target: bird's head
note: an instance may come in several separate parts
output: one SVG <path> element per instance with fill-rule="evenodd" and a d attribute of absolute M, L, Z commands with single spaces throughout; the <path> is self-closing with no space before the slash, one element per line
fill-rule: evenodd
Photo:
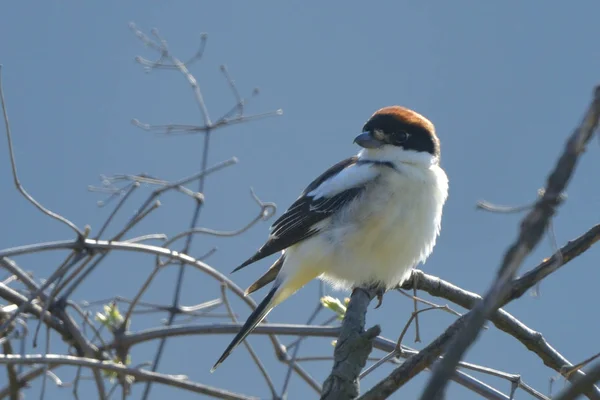
<path fill-rule="evenodd" d="M 354 142 L 365 149 L 361 153 L 361 157 L 381 161 L 402 162 L 414 164 L 424 164 L 428 165 L 438 162 L 440 157 L 440 144 L 433 124 L 426 118 L 420 114 L 407 108 L 399 106 L 389 106 L 376 111 L 366 123 L 363 128 L 363 133 L 356 137 Z"/>

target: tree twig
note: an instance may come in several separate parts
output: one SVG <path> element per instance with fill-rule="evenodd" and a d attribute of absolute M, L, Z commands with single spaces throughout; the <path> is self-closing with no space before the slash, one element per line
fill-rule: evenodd
<path fill-rule="evenodd" d="M 153 382 L 160 383 L 220 399 L 237 400 L 248 400 L 256 398 L 243 395 L 212 387 L 198 383 L 189 381 L 186 377 L 169 375 L 154 372 L 141 369 L 129 368 L 121 364 L 114 363 L 109 361 L 100 361 L 96 359 L 56 354 L 49 354 L 45 356 L 41 355 L 0 355 L 0 364 L 22 365 L 48 364 L 51 368 L 58 365 L 65 365 L 82 366 L 97 371 L 110 371 L 125 375 L 130 375 L 140 382 Z"/>
<path fill-rule="evenodd" d="M 10 126 L 7 109 L 4 96 L 2 82 L 2 66 L 0 63 L 0 100 L 5 124 L 6 134 L 8 142 L 8 147 L 11 166 L 14 183 L 17 189 L 22 196 L 39 210 L 46 215 L 65 224 L 75 232 L 79 238 L 85 235 L 76 225 L 66 218 L 48 209 L 32 197 L 26 190 L 21 183 L 18 176 L 16 163 L 14 153 Z"/>

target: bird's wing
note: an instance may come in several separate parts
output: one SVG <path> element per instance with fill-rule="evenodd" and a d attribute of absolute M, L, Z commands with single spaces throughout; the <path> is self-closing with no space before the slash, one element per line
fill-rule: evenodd
<path fill-rule="evenodd" d="M 368 184 L 376 179 L 380 172 L 375 166 L 383 163 L 363 161 L 354 156 L 338 163 L 330 168 L 311 183 L 281 217 L 275 221 L 271 227 L 271 234 L 265 244 L 251 257 L 232 272 L 234 272 L 248 265 L 291 246 L 318 233 L 323 228 L 321 223 L 339 211 L 346 205 L 362 194 Z"/>

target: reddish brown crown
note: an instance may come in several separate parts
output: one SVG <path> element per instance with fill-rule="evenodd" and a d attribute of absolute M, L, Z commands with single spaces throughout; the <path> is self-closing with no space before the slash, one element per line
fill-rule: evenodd
<path fill-rule="evenodd" d="M 399 120 L 407 124 L 414 126 L 418 126 L 430 132 L 431 133 L 435 134 L 435 128 L 433 124 L 426 118 L 422 115 L 410 109 L 400 106 L 390 106 L 379 109 L 375 112 L 371 118 L 376 115 L 390 115 Z"/>

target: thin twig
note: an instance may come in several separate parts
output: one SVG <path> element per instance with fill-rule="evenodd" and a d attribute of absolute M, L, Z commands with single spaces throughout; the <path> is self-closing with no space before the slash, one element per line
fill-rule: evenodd
<path fill-rule="evenodd" d="M 69 227 L 76 233 L 78 237 L 83 237 L 84 234 L 76 225 L 66 218 L 49 210 L 31 196 L 25 189 L 18 178 L 17 169 L 14 153 L 10 125 L 4 95 L 2 81 L 2 66 L 0 63 L 0 97 L 5 125 L 6 132 L 8 143 L 8 147 L 11 166 L 14 183 L 17 189 L 27 201 L 31 203 L 43 213 L 48 216 L 61 222 Z"/>
<path fill-rule="evenodd" d="M 29 298 L 26 302 L 20 304 L 18 310 L 5 321 L 0 326 L 0 333 L 4 331 L 18 316 L 20 314 L 26 309 L 31 306 L 34 300 L 38 297 L 51 285 L 58 279 L 64 275 L 68 270 L 68 269 L 74 265 L 73 263 L 69 263 L 70 258 L 67 258 L 63 264 L 57 268 L 54 272 Z M 80 244 L 80 240 L 78 238 L 74 243 Z M 42 314 L 46 314 L 46 312 L 42 311 Z"/>
<path fill-rule="evenodd" d="M 282 389 L 280 398 L 285 399 L 287 396 L 288 387 L 291 380 L 293 369 L 296 365 L 296 361 L 303 338 L 301 337 L 298 342 L 297 342 L 293 351 L 291 359 L 289 361 L 289 366 L 287 370 Z M 310 325 L 316 318 L 320 312 L 323 308 L 321 302 L 318 302 L 316 308 L 310 316 L 306 324 L 306 325 Z"/>
<path fill-rule="evenodd" d="M 163 244 L 163 247 L 169 247 L 174 242 L 183 237 L 195 234 L 203 234 L 220 237 L 231 237 L 240 235 L 246 232 L 258 222 L 261 221 L 266 221 L 274 215 L 276 211 L 276 204 L 269 202 L 262 202 L 256 195 L 251 188 L 251 193 L 255 201 L 256 201 L 260 208 L 259 214 L 244 226 L 236 230 L 230 231 L 223 231 L 206 228 L 198 227 L 179 233 Z"/>
<path fill-rule="evenodd" d="M 241 400 L 256 399 L 256 398 L 230 392 L 225 390 L 212 387 L 170 375 L 153 372 L 142 369 L 129 368 L 121 364 L 108 361 L 100 361 L 92 358 L 78 357 L 58 354 L 38 355 L 33 354 L 23 357 L 19 355 L 0 355 L 0 364 L 23 365 L 48 364 L 50 367 L 58 365 L 63 365 L 82 366 L 97 371 L 110 371 L 125 375 L 130 375 L 140 382 L 145 382 L 150 381 L 164 384 L 197 393 L 215 397 L 221 399 Z"/>
<path fill-rule="evenodd" d="M 393 351 L 389 353 L 385 356 L 372 365 L 360 374 L 359 379 L 362 379 L 381 365 L 396 357 L 402 353 L 402 342 L 405 335 L 413 320 L 416 320 L 417 316 L 421 313 L 426 312 L 432 310 L 443 309 L 448 311 L 448 306 L 437 306 L 435 305 L 433 306 L 415 311 L 412 312 L 410 317 L 404 327 L 398 339 L 396 346 Z"/>
<path fill-rule="evenodd" d="M 104 223 L 96 236 L 99 239 L 102 235 L 116 214 L 120 209 L 132 193 L 140 186 L 139 182 L 133 182 L 127 189 L 117 205 L 113 210 Z"/>
<path fill-rule="evenodd" d="M 47 379 L 48 375 L 48 365 L 45 365 L 45 370 L 43 375 L 42 384 L 40 395 L 40 400 L 43 400 L 45 396 L 45 392 Z M 50 347 L 50 335 L 51 331 L 46 325 L 46 336 L 45 347 L 44 356 L 45 356 L 49 353 Z"/>
<path fill-rule="evenodd" d="M 444 333 L 437 338 L 422 350 L 416 354 L 410 357 L 390 374 L 374 386 L 359 398 L 361 400 L 367 400 L 384 399 L 389 397 L 398 389 L 419 373 L 430 366 L 433 362 L 437 361 L 443 350 L 455 333 L 460 330 L 465 323 L 468 313 L 457 320 L 446 329 Z"/>
<path fill-rule="evenodd" d="M 427 305 L 430 306 L 441 306 L 441 305 L 433 303 L 433 302 L 423 299 L 423 298 L 408 294 L 403 290 L 399 288 L 396 290 L 403 295 L 407 297 Z M 442 310 L 447 312 L 458 317 L 462 317 L 462 314 L 456 311 L 451 308 L 446 304 L 444 308 Z"/>
<path fill-rule="evenodd" d="M 135 307 L 142 296 L 148 288 L 159 271 L 161 267 L 157 264 L 152 271 L 140 289 L 136 294 L 136 295 L 131 302 L 129 307 L 124 318 L 121 328 L 123 331 L 126 330 L 128 325 L 129 325 L 130 319 Z"/>
<path fill-rule="evenodd" d="M 43 313 L 46 313 L 54 300 L 60 288 L 61 283 L 65 275 L 70 268 L 78 263 L 85 255 L 83 252 L 71 252 L 66 259 L 59 268 L 59 269 L 64 267 L 66 273 L 58 276 L 56 283 L 52 289 L 50 293 L 44 300 Z M 33 342 L 33 347 L 36 348 L 37 346 L 37 338 L 42 321 L 40 318 L 37 325 L 34 333 Z"/>
<path fill-rule="evenodd" d="M 15 275 L 21 283 L 25 285 L 29 291 L 35 291 L 39 289 L 38 284 L 26 273 L 17 265 L 15 261 L 5 257 L 1 257 L 0 260 L 0 266 L 9 271 L 10 273 Z"/>

